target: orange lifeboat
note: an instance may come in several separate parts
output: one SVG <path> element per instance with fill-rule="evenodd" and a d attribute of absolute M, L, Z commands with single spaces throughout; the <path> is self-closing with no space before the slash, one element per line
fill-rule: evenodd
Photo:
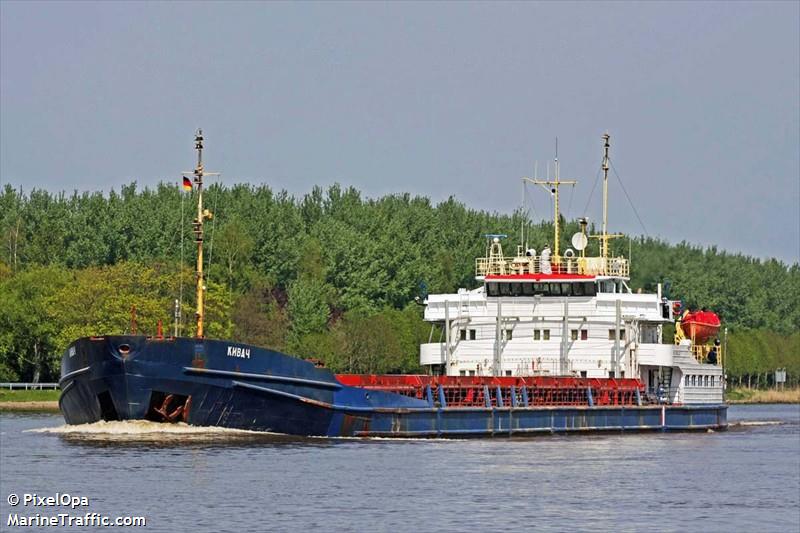
<path fill-rule="evenodd" d="M 721 323 L 719 317 L 714 312 L 702 310 L 700 311 L 694 311 L 686 313 L 681 319 L 680 325 L 684 335 L 688 338 L 692 338 L 696 344 L 702 344 L 711 338 L 716 336 L 720 328 Z"/>

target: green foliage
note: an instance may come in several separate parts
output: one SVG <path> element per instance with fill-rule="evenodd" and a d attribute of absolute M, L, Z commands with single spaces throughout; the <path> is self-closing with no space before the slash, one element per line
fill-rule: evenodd
<path fill-rule="evenodd" d="M 41 378 L 48 379 L 57 375 L 60 358 L 60 326 L 57 313 L 51 305 L 54 296 L 70 285 L 69 272 L 54 266 L 37 266 L 0 282 L 0 374 L 9 380 L 22 378 L 28 381 L 38 382 Z"/>
<path fill-rule="evenodd" d="M 326 269 L 323 261 L 321 245 L 315 237 L 309 237 L 304 242 L 301 250 L 297 276 L 289 285 L 288 294 L 288 313 L 290 321 L 289 342 L 290 351 L 304 348 L 302 339 L 310 334 L 323 333 L 326 329 L 329 319 L 331 307 L 335 299 L 335 290 L 326 281 Z"/>
<path fill-rule="evenodd" d="M 301 277 L 291 283 L 289 290 L 288 314 L 291 321 L 290 336 L 290 345 L 309 333 L 318 333 L 324 331 L 328 323 L 329 311 L 329 306 L 331 298 L 329 287 L 323 280 L 310 277 Z"/>
<path fill-rule="evenodd" d="M 790 335 L 781 335 L 769 330 L 752 330 L 742 329 L 730 333 L 728 340 L 728 348 L 725 362 L 726 372 L 732 382 L 736 382 L 741 386 L 757 386 L 774 384 L 774 370 L 778 368 L 785 368 L 787 372 L 787 386 L 797 385 L 800 377 L 800 333 L 796 332 Z"/>
<path fill-rule="evenodd" d="M 421 308 L 413 304 L 402 310 L 387 308 L 377 311 L 361 309 L 348 312 L 326 332 L 311 332 L 298 337 L 292 346 L 294 352 L 302 357 L 318 359 L 334 370 L 352 373 L 414 373 L 420 371 L 419 360 L 419 345 L 427 340 L 429 325 L 422 321 Z"/>
<path fill-rule="evenodd" d="M 1 355 L 2 359 L 0 359 L 0 382 L 16 382 L 20 380 L 19 375 L 16 371 L 11 365 L 11 362 L 7 360 L 8 354 Z"/>
<path fill-rule="evenodd" d="M 206 233 L 212 264 L 208 267 L 206 332 L 209 337 L 228 338 L 320 359 L 337 371 L 417 372 L 419 343 L 426 342 L 431 328 L 421 320 L 421 308 L 409 303 L 422 292 L 453 292 L 460 287 L 474 287 L 474 258 L 485 254 L 485 233 L 507 233 L 506 254 L 513 253 L 524 218 L 521 211 L 508 215 L 471 210 L 452 197 L 434 206 L 428 198 L 399 194 L 368 200 L 356 190 L 335 185 L 325 190 L 317 187 L 300 199 L 264 186 L 209 186 L 205 205 L 215 211 L 215 220 Z M 182 283 L 184 296 L 182 335 L 193 334 L 193 270 L 177 264 L 194 262 L 195 250 L 191 239 L 192 197 L 170 184 L 141 189 L 134 183 L 108 193 L 53 194 L 35 189 L 26 194 L 7 186 L 0 193 L 0 379 L 32 379 L 35 375 L 57 377 L 60 352 L 77 336 L 130 331 L 130 306 L 137 306 L 138 331 L 153 334 L 160 319 L 166 333 L 171 332 L 173 305 Z M 735 379 L 747 378 L 763 384 L 776 366 L 786 367 L 791 380 L 800 378 L 800 265 L 761 260 L 717 250 L 641 237 L 612 240 L 612 253 L 631 254 L 632 287 L 654 292 L 658 283 L 670 282 L 671 296 L 695 307 L 708 307 L 719 313 L 731 332 L 725 370 Z M 552 224 L 524 224 L 527 244 L 540 250 L 545 242 L 552 244 Z M 561 247 L 566 248 L 578 222 L 564 220 Z"/>
<path fill-rule="evenodd" d="M 111 266 L 93 267 L 71 271 L 71 280 L 52 296 L 50 306 L 52 318 L 51 322 L 58 324 L 57 344 L 62 350 L 76 338 L 95 335 L 116 334 L 132 331 L 132 308 L 135 307 L 137 333 L 155 334 L 160 319 L 168 332 L 173 309 L 172 300 L 177 292 L 178 267 L 158 264 L 146 265 L 129 262 L 122 262 Z"/>
<path fill-rule="evenodd" d="M 233 338 L 241 342 L 281 351 L 285 349 L 289 322 L 286 310 L 281 306 L 276 296 L 277 291 L 266 280 L 255 280 L 245 293 L 238 297 L 233 307 L 232 319 L 234 326 Z"/>
<path fill-rule="evenodd" d="M 232 319 L 232 297 L 230 292 L 220 284 L 209 280 L 206 285 L 207 286 L 205 306 L 205 336 L 209 338 L 224 339 L 231 339 L 234 331 L 234 325 Z M 190 329 L 194 334 L 193 325 Z"/>
<path fill-rule="evenodd" d="M 671 282 L 671 299 L 681 299 L 687 305 L 694 308 L 705 307 L 712 309 L 719 314 L 727 325 L 736 328 L 759 329 L 770 329 L 784 335 L 800 330 L 800 264 L 786 265 L 774 259 L 762 261 L 750 257 L 719 252 L 713 247 L 704 249 L 683 243 L 675 246 L 653 239 L 638 238 L 632 241 L 632 273 L 631 286 L 654 290 L 657 283 Z"/>
<path fill-rule="evenodd" d="M 241 291 L 245 285 L 248 275 L 251 271 L 252 253 L 255 243 L 252 237 L 246 233 L 244 224 L 238 218 L 234 218 L 218 228 L 219 233 L 214 238 L 215 246 L 212 252 L 219 258 L 219 262 L 224 270 L 226 282 L 229 292 Z"/>

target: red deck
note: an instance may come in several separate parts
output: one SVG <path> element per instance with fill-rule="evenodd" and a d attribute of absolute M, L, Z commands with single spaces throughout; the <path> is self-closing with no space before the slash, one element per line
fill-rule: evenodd
<path fill-rule="evenodd" d="M 516 405 L 523 405 L 523 395 L 527 393 L 529 406 L 550 406 L 589 405 L 589 393 L 590 389 L 594 405 L 637 405 L 637 390 L 642 393 L 645 386 L 637 379 L 589 378 L 540 376 L 522 377 L 435 376 L 419 375 L 375 375 L 337 374 L 336 378 L 345 385 L 400 394 L 421 399 L 425 399 L 426 389 L 429 385 L 434 392 L 441 386 L 448 407 L 486 407 L 486 390 L 491 406 L 497 406 L 495 390 L 499 388 L 507 406 L 511 404 L 512 395 Z"/>
<path fill-rule="evenodd" d="M 523 281 L 583 281 L 595 279 L 595 276 L 591 275 L 571 274 L 566 273 L 540 274 L 516 274 L 494 275 L 486 275 L 484 280 L 489 281 L 507 280 L 512 281 L 518 280 Z"/>

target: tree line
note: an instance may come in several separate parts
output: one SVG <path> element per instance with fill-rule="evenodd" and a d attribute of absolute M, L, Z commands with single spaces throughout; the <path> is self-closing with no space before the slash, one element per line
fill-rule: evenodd
<path fill-rule="evenodd" d="M 261 345 L 321 360 L 333 370 L 348 372 L 417 372 L 419 344 L 438 334 L 422 320 L 422 308 L 414 303 L 414 297 L 474 287 L 474 259 L 485 254 L 486 233 L 507 233 L 506 252 L 512 255 L 523 224 L 530 244 L 538 249 L 552 241 L 552 223 L 529 224 L 521 210 L 507 215 L 471 209 L 452 198 L 434 205 L 428 198 L 399 193 L 373 199 L 337 185 L 296 197 L 260 185 L 210 186 L 204 200 L 216 217 L 206 225 L 208 268 L 208 335 Z M 78 336 L 131 331 L 130 308 L 135 305 L 139 330 L 154 335 L 159 319 L 166 333 L 171 333 L 175 298 L 183 293 L 182 334 L 192 334 L 193 274 L 190 267 L 195 255 L 191 232 L 194 198 L 170 183 L 140 190 L 134 182 L 117 192 L 52 193 L 42 190 L 18 191 L 7 185 L 0 195 L 0 381 L 56 378 L 61 351 Z M 632 256 L 631 288 L 653 291 L 660 282 L 671 298 L 683 300 L 688 307 L 708 307 L 719 313 L 731 333 L 727 363 L 728 376 L 754 384 L 765 385 L 770 370 L 784 366 L 794 383 L 800 375 L 800 266 L 681 243 L 676 245 L 648 237 L 613 240 L 612 253 Z M 579 229 L 577 221 L 563 220 L 561 249 L 569 247 L 568 238 Z"/>

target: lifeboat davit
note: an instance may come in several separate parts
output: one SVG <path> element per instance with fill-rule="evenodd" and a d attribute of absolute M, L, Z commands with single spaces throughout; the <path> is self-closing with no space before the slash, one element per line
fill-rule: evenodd
<path fill-rule="evenodd" d="M 720 328 L 721 323 L 719 318 L 713 311 L 694 311 L 686 313 L 681 319 L 680 324 L 684 334 L 687 338 L 692 338 L 696 344 L 700 344 L 704 343 L 711 338 L 716 336 Z"/>

